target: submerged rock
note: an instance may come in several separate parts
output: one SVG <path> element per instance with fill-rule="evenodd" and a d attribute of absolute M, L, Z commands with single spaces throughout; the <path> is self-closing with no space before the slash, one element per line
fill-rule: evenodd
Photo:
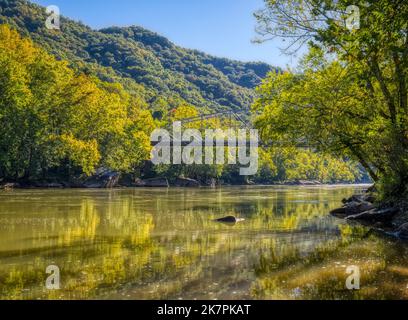
<path fill-rule="evenodd" d="M 237 218 L 234 216 L 228 216 L 221 218 L 213 220 L 217 222 L 230 223 L 235 223 L 240 222 L 246 220 L 241 218 Z"/>

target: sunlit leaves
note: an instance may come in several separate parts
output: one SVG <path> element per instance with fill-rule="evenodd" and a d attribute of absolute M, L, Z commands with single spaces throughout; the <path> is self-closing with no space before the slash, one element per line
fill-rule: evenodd
<path fill-rule="evenodd" d="M 127 172 L 131 171 L 144 160 L 149 158 L 150 147 L 148 138 L 155 125 L 150 113 L 143 109 L 144 104 L 137 95 L 126 92 L 121 85 L 106 83 L 82 74 L 77 74 L 67 66 L 66 62 L 57 60 L 37 47 L 30 41 L 22 38 L 14 31 L 3 25 L 0 29 L 0 64 L 1 68 L 0 83 L 0 146 L 2 150 L 0 157 L 0 174 L 8 178 L 34 178 L 52 169 L 58 168 L 67 174 L 80 173 L 90 174 L 100 165 Z"/>

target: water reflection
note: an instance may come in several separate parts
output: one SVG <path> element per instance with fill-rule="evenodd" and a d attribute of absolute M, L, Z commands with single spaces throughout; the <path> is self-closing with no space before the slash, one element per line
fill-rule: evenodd
<path fill-rule="evenodd" d="M 293 187 L 232 187 L 214 190 L 208 189 L 61 190 L 0 192 L 0 299 L 180 299 L 268 299 L 405 298 L 408 272 L 405 246 L 369 236 L 364 228 L 349 226 L 327 215 L 328 211 L 339 205 L 340 200 L 356 191 L 354 187 L 297 188 Z M 352 292 L 344 289 L 346 275 L 345 266 L 356 264 L 362 268 L 362 290 Z M 61 290 L 53 291 L 45 289 L 46 267 L 53 263 L 61 268 Z M 246 219 L 234 225 L 221 224 L 212 220 L 230 215 Z"/>

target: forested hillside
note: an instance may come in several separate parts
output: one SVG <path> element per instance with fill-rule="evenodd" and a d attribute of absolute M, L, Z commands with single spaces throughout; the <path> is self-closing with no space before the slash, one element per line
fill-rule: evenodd
<path fill-rule="evenodd" d="M 145 110 L 138 97 L 126 92 L 120 84 L 103 82 L 96 78 L 80 74 L 68 67 L 66 61 L 58 61 L 44 50 L 35 46 L 30 39 L 21 38 L 17 32 L 4 25 L 0 26 L 0 177 L 9 180 L 29 180 L 33 178 L 47 178 L 53 175 L 60 177 L 69 177 L 76 173 L 90 175 L 100 166 L 107 167 L 124 172 L 131 172 L 150 156 L 149 136 L 155 125 L 150 112 Z"/>
<path fill-rule="evenodd" d="M 70 181 L 68 185 L 106 168 L 134 177 L 165 177 L 172 181 L 184 176 L 210 185 L 214 182 L 239 184 L 248 183 L 294 182 L 302 180 L 315 180 L 326 183 L 360 181 L 365 175 L 356 164 L 345 158 L 328 157 L 310 150 L 291 148 L 259 149 L 259 172 L 251 178 L 239 175 L 239 165 L 164 165 L 144 170 L 144 161 L 151 159 L 149 137 L 154 128 L 170 126 L 173 121 L 197 115 L 201 112 L 229 109 L 249 112 L 255 96 L 255 89 L 267 75 L 275 75 L 277 70 L 264 63 L 246 63 L 215 57 L 193 50 L 180 48 L 161 36 L 137 26 L 124 28 L 112 27 L 96 31 L 80 23 L 63 18 L 60 30 L 49 30 L 44 26 L 47 16 L 44 8 L 22 0 L 0 0 L 0 181 Z M 213 118 L 197 128 L 227 128 L 233 124 Z"/>
<path fill-rule="evenodd" d="M 213 57 L 197 51 L 184 49 L 175 45 L 165 38 L 140 27 L 117 28 L 113 27 L 97 31 L 90 28 L 81 23 L 65 18 L 61 19 L 61 31 L 49 30 L 45 28 L 46 13 L 44 8 L 23 0 L 0 0 L 0 23 L 6 23 L 17 29 L 23 36 L 28 36 L 56 57 L 69 61 L 74 68 L 96 76 L 105 81 L 122 83 L 127 90 L 138 92 L 149 104 L 154 109 L 170 109 L 186 102 L 207 111 L 228 109 L 239 110 L 248 110 L 253 100 L 255 86 L 259 85 L 262 78 L 274 68 L 264 63 L 245 63 Z"/>

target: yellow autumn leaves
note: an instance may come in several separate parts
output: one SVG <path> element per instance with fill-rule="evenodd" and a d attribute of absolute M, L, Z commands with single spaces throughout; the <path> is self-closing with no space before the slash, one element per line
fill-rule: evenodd
<path fill-rule="evenodd" d="M 129 172 L 150 156 L 149 136 L 155 125 L 150 113 L 144 108 L 146 104 L 137 97 L 125 91 L 120 84 L 106 83 L 98 79 L 76 72 L 70 68 L 66 62 L 58 60 L 33 44 L 31 40 L 23 39 L 6 25 L 0 25 L 0 147 L 2 151 L 0 155 L 0 175 L 9 178 L 34 178 L 40 175 L 45 175 L 56 168 L 63 173 L 82 173 L 90 174 L 99 166 L 106 166 L 113 169 Z"/>

